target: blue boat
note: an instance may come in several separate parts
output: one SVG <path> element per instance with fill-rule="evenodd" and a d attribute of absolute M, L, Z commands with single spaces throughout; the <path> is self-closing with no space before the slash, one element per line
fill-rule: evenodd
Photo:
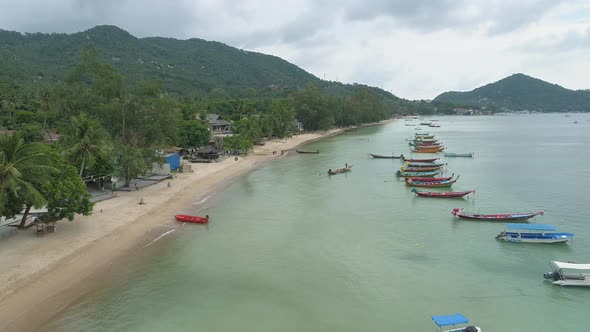
<path fill-rule="evenodd" d="M 469 321 L 463 314 L 457 313 L 453 315 L 448 315 L 432 316 L 432 319 L 438 327 L 439 331 L 446 332 L 462 332 L 460 331 L 469 332 L 481 332 L 481 329 L 479 327 L 471 326 L 457 326 L 460 325 L 465 325 L 469 323 Z M 442 329 L 450 326 L 453 328 L 446 330 Z"/>
<path fill-rule="evenodd" d="M 551 225 L 543 224 L 510 223 L 505 223 L 505 230 L 496 236 L 496 239 L 503 240 L 508 242 L 531 243 L 562 243 L 566 242 L 574 237 L 574 233 L 557 232 L 557 228 Z"/>

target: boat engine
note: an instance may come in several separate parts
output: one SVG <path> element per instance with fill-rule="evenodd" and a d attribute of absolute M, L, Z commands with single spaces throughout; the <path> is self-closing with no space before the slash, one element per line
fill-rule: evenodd
<path fill-rule="evenodd" d="M 559 275 L 560 274 L 556 271 L 552 271 L 554 272 L 548 272 L 543 275 L 545 279 L 552 279 L 557 280 Z"/>
<path fill-rule="evenodd" d="M 473 326 L 468 326 L 462 331 L 467 332 L 479 332 L 479 329 L 477 327 Z"/>

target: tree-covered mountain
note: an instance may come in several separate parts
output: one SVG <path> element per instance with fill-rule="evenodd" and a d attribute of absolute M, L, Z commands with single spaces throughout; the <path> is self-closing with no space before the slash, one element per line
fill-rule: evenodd
<path fill-rule="evenodd" d="M 512 75 L 494 83 L 491 83 L 468 92 L 446 92 L 439 95 L 433 100 L 443 102 L 480 107 L 487 106 L 500 110 L 551 112 L 567 112 L 571 111 L 590 112 L 590 90 L 571 90 L 520 73 Z"/>
<path fill-rule="evenodd" d="M 96 48 L 101 61 L 112 64 L 122 73 L 131 87 L 137 86 L 138 82 L 149 80 L 159 80 L 168 92 L 183 95 L 202 95 L 214 93 L 217 97 L 263 95 L 275 95 L 303 88 L 309 82 L 315 83 L 329 93 L 335 95 L 350 95 L 358 90 L 361 85 L 350 85 L 321 80 L 308 72 L 278 57 L 239 49 L 221 43 L 196 39 L 180 40 L 160 37 L 138 38 L 115 26 L 98 26 L 86 31 L 72 34 L 19 33 L 0 29 L 0 81 L 15 81 L 20 83 L 34 81 L 53 81 L 64 80 L 70 68 L 79 60 L 80 50 L 90 44 Z M 398 99 L 390 93 L 378 88 L 370 88 L 372 92 L 385 99 Z"/>

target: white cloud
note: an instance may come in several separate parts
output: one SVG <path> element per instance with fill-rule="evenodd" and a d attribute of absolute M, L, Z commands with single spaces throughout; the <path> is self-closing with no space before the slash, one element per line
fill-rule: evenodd
<path fill-rule="evenodd" d="M 586 54 L 590 41 L 590 6 L 583 0 L 556 1 L 552 0 L 415 0 L 411 2 L 403 0 L 302 0 L 298 1 L 164 0 L 59 0 L 43 3 L 31 0 L 12 1 L 0 0 L 0 28 L 28 32 L 76 32 L 101 24 L 114 24 L 139 37 L 158 36 L 181 38 L 200 38 L 225 42 L 233 46 L 280 56 L 321 78 L 349 83 L 360 83 L 379 86 L 401 97 L 430 99 L 442 92 L 450 90 L 469 90 L 517 72 L 521 72 L 571 88 L 588 88 L 586 73 L 590 72 Z"/>

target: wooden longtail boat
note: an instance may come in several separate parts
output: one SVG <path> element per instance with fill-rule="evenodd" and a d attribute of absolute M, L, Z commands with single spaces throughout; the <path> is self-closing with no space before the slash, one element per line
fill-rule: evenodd
<path fill-rule="evenodd" d="M 329 169 L 328 172 L 329 175 L 333 175 L 347 172 L 351 171 L 352 165 L 344 168 L 336 169 L 335 170 Z"/>
<path fill-rule="evenodd" d="M 543 215 L 545 211 L 531 212 L 512 213 L 498 214 L 490 214 L 468 213 L 464 213 L 461 208 L 455 208 L 452 212 L 453 215 L 459 218 L 469 219 L 474 220 L 497 221 L 518 220 L 527 220 L 538 215 Z"/>
<path fill-rule="evenodd" d="M 423 172 L 404 172 L 399 170 L 396 172 L 396 176 L 408 178 L 409 177 L 433 177 L 439 174 L 440 172 L 439 170 L 435 171 Z"/>
<path fill-rule="evenodd" d="M 417 149 L 428 149 L 441 148 L 442 146 L 441 144 L 427 145 L 418 145 L 410 143 L 410 145 Z"/>
<path fill-rule="evenodd" d="M 429 127 L 437 128 L 441 126 L 439 125 L 433 124 L 429 124 Z"/>
<path fill-rule="evenodd" d="M 457 181 L 459 177 L 458 176 L 455 180 L 451 180 L 435 182 L 423 182 L 413 181 L 410 179 L 406 180 L 406 185 L 409 186 L 416 187 L 435 188 L 446 187 L 450 187 Z"/>
<path fill-rule="evenodd" d="M 444 156 L 447 157 L 473 157 L 474 153 L 472 152 L 470 153 L 445 153 Z"/>
<path fill-rule="evenodd" d="M 454 173 L 449 177 L 422 177 L 418 176 L 414 177 L 406 177 L 406 181 L 407 179 L 411 179 L 413 181 L 426 182 L 435 182 L 451 180 L 453 178 L 454 174 Z"/>
<path fill-rule="evenodd" d="M 400 159 L 402 158 L 401 154 L 400 156 L 390 155 L 392 156 L 387 155 L 369 154 L 372 157 L 376 159 Z"/>
<path fill-rule="evenodd" d="M 444 166 L 447 164 L 437 163 L 411 163 L 406 161 L 405 163 L 407 167 L 433 167 Z"/>
<path fill-rule="evenodd" d="M 411 152 L 416 153 L 436 153 L 440 152 L 446 148 L 442 147 L 438 147 L 440 148 L 426 149 L 412 149 Z"/>
<path fill-rule="evenodd" d="M 407 172 L 423 172 L 439 170 L 444 166 L 436 166 L 434 167 L 417 167 L 419 168 L 413 167 L 401 167 L 400 170 Z"/>
<path fill-rule="evenodd" d="M 193 223 L 205 224 L 209 222 L 209 217 L 207 214 L 206 217 L 187 215 L 177 214 L 179 215 L 175 215 L 175 219 L 178 221 Z"/>
<path fill-rule="evenodd" d="M 434 136 L 429 134 L 430 133 L 415 133 L 416 138 L 417 137 L 432 136 Z"/>
<path fill-rule="evenodd" d="M 319 154 L 320 152 L 319 150 L 315 151 L 310 151 L 296 150 L 297 153 L 304 154 Z"/>
<path fill-rule="evenodd" d="M 413 159 L 415 158 L 410 159 L 406 159 L 403 155 L 401 159 L 405 162 L 433 162 L 440 159 L 441 158 L 436 158 L 418 159 Z"/>
<path fill-rule="evenodd" d="M 433 139 L 434 137 L 434 135 L 425 135 L 415 134 L 416 136 L 416 138 L 429 139 Z"/>
<path fill-rule="evenodd" d="M 445 192 L 437 192 L 419 191 L 416 189 L 412 189 L 412 193 L 413 192 L 418 196 L 424 197 L 439 198 L 461 198 L 471 193 L 475 193 L 475 190 L 467 191 Z"/>

